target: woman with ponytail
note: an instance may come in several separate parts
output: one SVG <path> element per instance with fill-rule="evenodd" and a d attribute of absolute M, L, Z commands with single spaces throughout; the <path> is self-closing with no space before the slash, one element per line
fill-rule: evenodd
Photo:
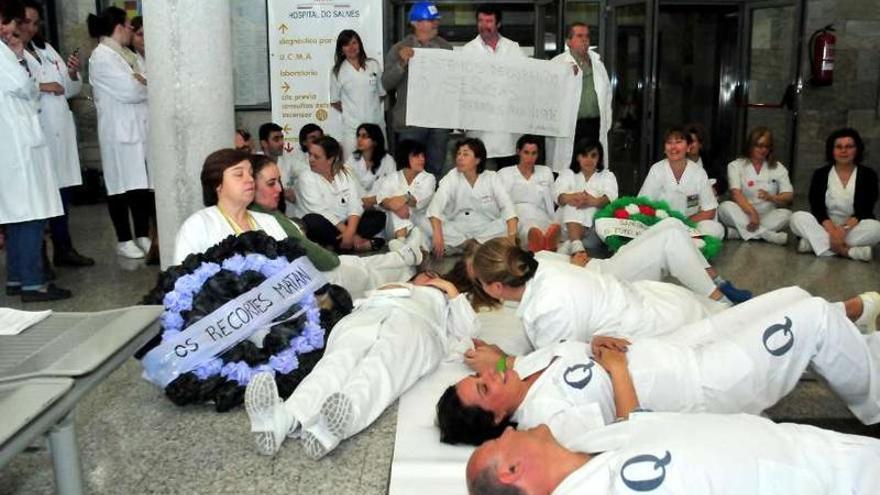
<path fill-rule="evenodd" d="M 124 11 L 116 7 L 108 7 L 99 15 L 88 15 L 89 34 L 100 41 L 89 59 L 89 81 L 92 86 L 98 115 L 98 134 L 103 171 L 108 197 L 108 207 L 117 237 L 117 255 L 128 258 L 143 258 L 150 249 L 149 220 L 155 209 L 151 180 L 148 172 L 146 153 L 148 130 L 147 81 L 137 55 L 127 47 L 131 42 L 133 31 Z M 134 224 L 134 236 L 129 221 L 129 210 Z"/>
<path fill-rule="evenodd" d="M 533 254 L 516 246 L 511 240 L 499 238 L 486 242 L 477 250 L 473 263 L 475 276 L 487 294 L 496 299 L 519 302 L 517 314 L 522 320 L 526 335 L 536 350 L 564 340 L 571 340 L 625 348 L 627 338 L 668 334 L 689 323 L 700 320 L 723 309 L 724 305 L 673 284 L 651 281 L 626 282 L 615 277 L 567 264 L 547 260 L 537 261 Z"/>

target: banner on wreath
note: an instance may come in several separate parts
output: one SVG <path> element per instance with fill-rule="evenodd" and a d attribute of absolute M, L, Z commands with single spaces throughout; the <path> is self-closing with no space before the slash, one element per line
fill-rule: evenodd
<path fill-rule="evenodd" d="M 651 227 L 637 220 L 616 218 L 600 218 L 595 220 L 595 229 L 597 234 L 603 241 L 609 236 L 619 236 L 632 239 L 638 237 Z M 686 229 L 692 238 L 699 238 L 704 235 L 696 229 L 692 227 L 682 224 Z"/>

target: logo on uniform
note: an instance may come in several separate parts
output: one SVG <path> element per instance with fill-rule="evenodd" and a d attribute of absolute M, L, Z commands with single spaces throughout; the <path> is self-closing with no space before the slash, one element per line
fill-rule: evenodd
<path fill-rule="evenodd" d="M 672 459 L 670 451 L 665 451 L 664 458 L 659 458 L 656 456 L 647 454 L 635 456 L 626 461 L 622 466 L 620 472 L 620 476 L 623 483 L 632 490 L 642 492 L 652 491 L 657 488 L 664 482 L 666 474 L 666 466 L 670 464 Z M 653 470 L 656 475 L 646 479 L 631 479 L 627 477 L 627 469 L 643 463 L 653 464 Z M 630 469 L 630 471 L 643 471 L 640 469 Z"/>
<path fill-rule="evenodd" d="M 595 363 L 592 359 L 589 363 L 583 364 L 578 364 L 568 367 L 563 374 L 563 378 L 564 382 L 573 388 L 580 390 L 586 387 L 591 381 L 593 374 L 592 368 L 594 367 Z"/>
<path fill-rule="evenodd" d="M 791 328 L 792 326 L 792 322 L 790 318 L 786 316 L 785 319 L 785 323 L 771 325 L 763 332 L 763 344 L 768 353 L 774 356 L 781 356 L 787 353 L 793 346 L 795 338 Z M 786 337 L 786 342 L 771 349 L 769 343 L 770 339 L 775 335 L 781 332 L 783 337 Z"/>

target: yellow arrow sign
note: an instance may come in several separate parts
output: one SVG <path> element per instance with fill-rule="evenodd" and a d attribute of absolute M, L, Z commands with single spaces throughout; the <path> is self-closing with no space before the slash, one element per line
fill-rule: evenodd
<path fill-rule="evenodd" d="M 290 87 L 290 86 L 286 81 L 282 83 L 281 87 L 285 93 L 289 91 Z"/>
<path fill-rule="evenodd" d="M 285 124 L 283 128 L 283 130 L 285 133 L 289 133 L 291 129 L 288 124 Z"/>
<path fill-rule="evenodd" d="M 278 29 L 282 34 L 286 34 L 288 27 L 287 28 L 286 24 L 281 24 L 278 28 Z"/>

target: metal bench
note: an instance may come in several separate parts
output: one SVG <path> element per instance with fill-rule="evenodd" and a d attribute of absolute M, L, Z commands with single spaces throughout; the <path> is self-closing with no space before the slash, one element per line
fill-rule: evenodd
<path fill-rule="evenodd" d="M 0 466 L 4 465 L 41 435 L 48 432 L 58 494 L 83 494 L 82 474 L 73 421 L 73 412 L 78 401 L 103 380 L 160 331 L 156 320 L 162 311 L 162 306 L 135 306 L 129 308 L 93 313 L 55 313 L 45 320 L 15 336 L 0 336 L 0 417 L 4 418 L 0 431 Z"/>

